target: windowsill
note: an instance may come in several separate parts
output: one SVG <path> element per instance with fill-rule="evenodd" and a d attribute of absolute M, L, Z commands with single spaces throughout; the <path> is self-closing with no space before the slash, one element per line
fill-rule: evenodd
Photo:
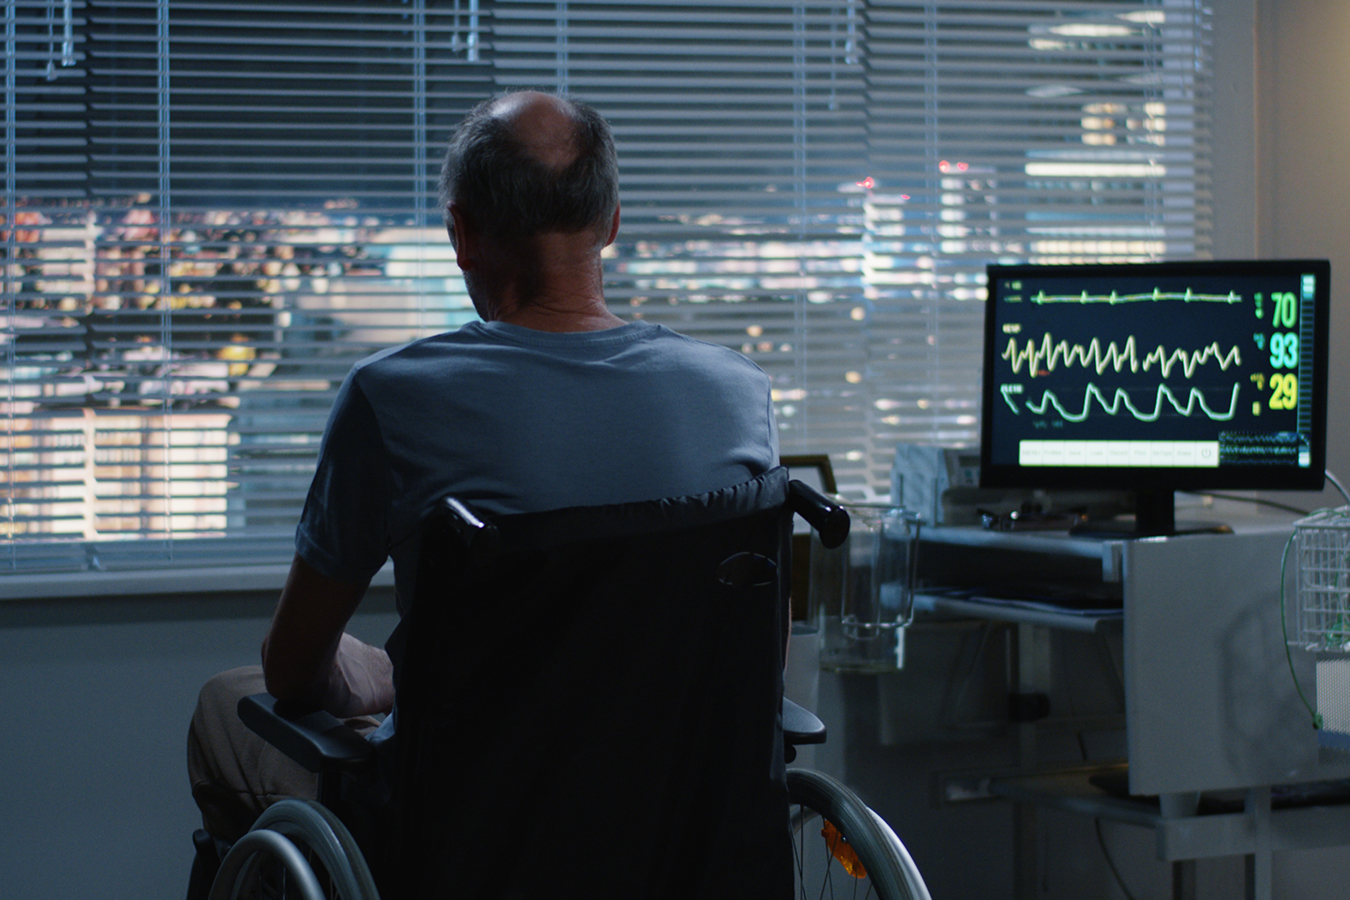
<path fill-rule="evenodd" d="M 243 565 L 100 572 L 53 573 L 0 576 L 0 601 L 178 595 L 193 595 L 236 593 L 279 593 L 289 572 L 289 564 Z M 371 581 L 371 587 L 388 587 L 394 584 L 392 564 L 386 564 Z"/>

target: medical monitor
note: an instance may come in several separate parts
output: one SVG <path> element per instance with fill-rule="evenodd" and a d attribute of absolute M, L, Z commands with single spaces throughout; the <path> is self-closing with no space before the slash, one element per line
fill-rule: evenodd
<path fill-rule="evenodd" d="M 1155 535 L 1175 532 L 1173 492 L 1213 490 L 1321 490 L 1324 477 L 1330 263 L 1324 260 L 1271 260 L 1263 261 L 1199 261 L 1134 264 L 989 265 L 983 362 L 980 483 L 985 487 L 1084 488 L 1135 491 L 1135 534 Z"/>

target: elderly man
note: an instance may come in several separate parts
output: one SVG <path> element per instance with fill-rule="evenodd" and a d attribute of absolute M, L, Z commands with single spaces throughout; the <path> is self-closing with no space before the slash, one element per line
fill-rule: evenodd
<path fill-rule="evenodd" d="M 618 175 L 612 137 L 607 123 L 586 104 L 536 92 L 517 92 L 488 100 L 470 113 L 451 139 L 440 183 L 448 230 L 480 322 L 376 354 L 356 365 L 342 386 L 327 426 L 316 473 L 297 531 L 295 559 L 263 648 L 263 665 L 220 675 L 204 688 L 189 736 L 189 776 L 208 831 L 222 840 L 235 840 L 263 807 L 282 796 L 313 794 L 312 778 L 238 726 L 233 707 L 239 696 L 265 688 L 278 698 L 311 701 L 344 718 L 388 712 L 396 705 L 392 676 L 403 642 L 397 628 L 384 651 L 343 633 L 372 576 L 392 557 L 401 614 L 412 595 L 420 522 L 431 504 L 448 492 L 497 514 L 702 493 L 741 482 L 775 466 L 778 453 L 768 378 L 740 355 L 645 322 L 626 323 L 610 312 L 603 297 L 601 253 L 619 229 Z M 390 716 L 370 737 L 378 742 L 392 737 L 397 716 Z"/>

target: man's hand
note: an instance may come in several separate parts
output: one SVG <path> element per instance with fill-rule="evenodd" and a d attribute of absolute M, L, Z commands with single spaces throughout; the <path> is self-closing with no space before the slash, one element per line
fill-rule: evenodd
<path fill-rule="evenodd" d="M 393 671 L 389 656 L 384 649 L 367 644 L 343 632 L 336 652 L 334 670 L 339 682 L 330 689 L 329 701 L 323 704 L 328 711 L 342 718 L 388 712 L 392 710 L 394 698 Z"/>

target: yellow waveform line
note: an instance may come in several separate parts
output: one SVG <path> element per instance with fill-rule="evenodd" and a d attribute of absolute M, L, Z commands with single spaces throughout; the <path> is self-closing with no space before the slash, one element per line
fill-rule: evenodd
<path fill-rule="evenodd" d="M 1121 348 L 1113 341 L 1103 350 L 1099 340 L 1095 338 L 1085 347 L 1080 344 L 1069 345 L 1067 341 L 1055 342 L 1047 331 L 1038 347 L 1030 339 L 1020 351 L 1015 338 L 1010 339 L 1002 358 L 1009 362 L 1014 375 L 1019 372 L 1023 364 L 1028 364 L 1030 377 L 1038 377 L 1043 360 L 1045 372 L 1053 371 L 1060 362 L 1067 366 L 1077 364 L 1095 369 L 1100 376 L 1108 366 L 1119 372 L 1127 364 L 1131 372 L 1146 371 L 1155 364 L 1159 366 L 1163 378 L 1169 377 L 1173 366 L 1180 363 L 1187 378 L 1191 378 L 1199 365 L 1215 360 L 1223 371 L 1234 365 L 1241 365 L 1240 351 L 1236 344 L 1226 354 L 1216 342 L 1197 351 L 1174 350 L 1169 353 L 1161 344 L 1139 361 L 1134 337 L 1130 336 Z"/>
<path fill-rule="evenodd" d="M 1109 402 L 1095 384 L 1089 383 L 1086 388 L 1082 412 L 1070 414 L 1053 391 L 1045 391 L 1039 406 L 1029 401 L 1025 407 L 1037 415 L 1043 415 L 1048 407 L 1053 406 L 1062 418 L 1071 422 L 1080 422 L 1088 417 L 1094 397 L 1108 415 L 1116 416 L 1122 406 L 1139 421 L 1150 422 L 1157 420 L 1162 415 L 1164 397 L 1177 413 L 1188 417 L 1192 415 L 1196 406 L 1212 421 L 1227 421 L 1232 419 L 1236 412 L 1240 385 L 1234 382 L 1228 412 L 1216 412 L 1209 407 L 1198 388 L 1191 388 L 1184 406 L 1166 385 L 1159 385 L 1156 392 L 1154 409 L 1151 413 L 1140 410 L 1130 399 L 1124 388 L 1117 388 Z M 1005 392 L 1005 400 L 1012 406 L 1011 396 Z"/>
<path fill-rule="evenodd" d="M 1156 288 L 1150 292 L 1122 295 L 1113 290 L 1110 294 L 1094 295 L 1085 290 L 1075 295 L 1053 295 L 1040 291 L 1029 299 L 1035 304 L 1055 303 L 1106 303 L 1111 304 L 1137 302 L 1159 302 L 1164 301 L 1242 303 L 1242 297 L 1234 291 L 1223 294 L 1210 294 L 1193 291 L 1189 288 L 1182 292 L 1166 291 Z"/>

